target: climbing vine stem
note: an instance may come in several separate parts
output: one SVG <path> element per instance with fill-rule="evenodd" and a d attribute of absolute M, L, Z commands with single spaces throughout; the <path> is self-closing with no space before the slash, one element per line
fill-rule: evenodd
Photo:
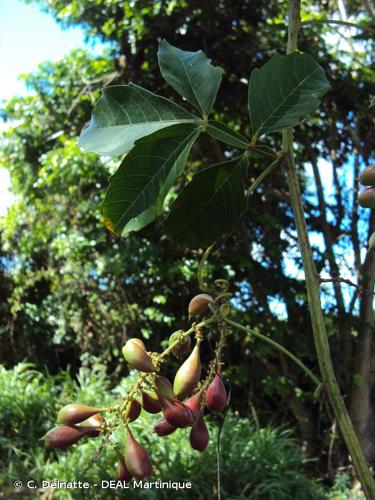
<path fill-rule="evenodd" d="M 262 334 L 257 331 L 244 326 L 238 323 L 227 318 L 225 318 L 226 323 L 236 328 L 246 332 L 250 335 L 256 337 L 269 344 L 276 349 L 282 352 L 297 364 L 316 385 L 319 386 L 321 382 L 317 376 L 297 357 L 282 345 L 270 338 Z"/>
<path fill-rule="evenodd" d="M 282 141 L 288 180 L 291 203 L 295 220 L 305 276 L 314 341 L 323 383 L 326 387 L 330 401 L 359 479 L 361 483 L 367 499 L 375 500 L 375 483 L 370 470 L 366 463 L 365 458 L 340 392 L 333 368 L 325 322 L 320 300 L 320 281 L 313 260 L 301 199 L 299 184 L 293 152 L 293 132 L 291 128 L 282 133 Z M 289 0 L 289 14 L 287 54 L 297 50 L 297 40 L 301 24 L 300 17 L 300 0 Z"/>

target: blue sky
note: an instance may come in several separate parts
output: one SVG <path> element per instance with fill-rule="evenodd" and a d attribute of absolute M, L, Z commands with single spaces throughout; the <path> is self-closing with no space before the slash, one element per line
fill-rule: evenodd
<path fill-rule="evenodd" d="M 26 94 L 26 89 L 18 78 L 19 74 L 35 71 L 40 63 L 47 60 L 57 60 L 75 48 L 81 48 L 85 46 L 84 35 L 80 28 L 71 28 L 63 30 L 51 16 L 40 11 L 36 5 L 27 5 L 20 0 L 0 0 L 0 65 L 1 69 L 0 88 L 0 101 L 17 94 Z M 9 183 L 8 173 L 0 165 L 0 216 L 4 214 L 13 199 L 8 191 Z M 100 44 L 95 47 L 100 50 Z M 2 128 L 0 121 L 0 134 Z"/>

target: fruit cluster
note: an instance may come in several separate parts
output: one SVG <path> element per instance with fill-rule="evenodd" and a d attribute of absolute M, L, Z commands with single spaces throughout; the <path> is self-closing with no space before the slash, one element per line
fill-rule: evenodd
<path fill-rule="evenodd" d="M 365 168 L 361 173 L 359 177 L 360 183 L 365 186 L 367 186 L 360 194 L 358 200 L 359 204 L 363 207 L 368 208 L 375 209 L 375 163 Z M 375 232 L 370 236 L 369 243 L 369 250 L 375 250 Z"/>
<path fill-rule="evenodd" d="M 222 326 L 220 338 L 216 346 L 215 359 L 211 360 L 207 378 L 201 381 L 200 346 L 203 338 L 201 329 L 209 323 L 209 319 L 198 324 L 194 323 L 191 329 L 186 332 L 180 330 L 173 333 L 169 339 L 169 347 L 161 354 L 147 352 L 144 343 L 139 338 L 130 338 L 121 350 L 129 366 L 139 372 L 136 383 L 125 397 L 122 405 L 109 408 L 97 408 L 79 404 L 69 404 L 60 410 L 57 417 L 58 426 L 48 432 L 44 437 L 45 443 L 48 447 L 64 449 L 70 447 L 85 436 L 90 438 L 99 436 L 101 432 L 106 438 L 112 430 L 101 414 L 105 412 L 114 412 L 125 426 L 127 434 L 127 442 L 124 454 L 113 444 L 118 460 L 117 476 L 119 480 L 128 481 L 132 478 L 143 479 L 149 476 L 152 471 L 151 461 L 147 452 L 134 438 L 129 424 L 138 418 L 142 409 L 152 414 L 162 412 L 162 418 L 154 425 L 154 432 L 159 436 L 166 436 L 172 433 L 178 428 L 190 428 L 190 443 L 192 448 L 201 452 L 207 448 L 209 441 L 209 434 L 204 417 L 204 409 L 223 412 L 227 404 L 227 393 L 221 377 L 221 355 L 226 329 Z M 211 309 L 213 316 L 227 303 L 220 304 L 220 300 L 215 301 L 210 295 L 204 293 L 196 296 L 191 300 L 188 310 L 189 317 L 201 316 Z M 188 356 L 176 372 L 173 384 L 165 377 L 160 374 L 160 365 L 169 353 L 179 358 Z M 190 353 L 192 342 L 190 336 L 191 332 L 195 334 L 195 344 Z"/>

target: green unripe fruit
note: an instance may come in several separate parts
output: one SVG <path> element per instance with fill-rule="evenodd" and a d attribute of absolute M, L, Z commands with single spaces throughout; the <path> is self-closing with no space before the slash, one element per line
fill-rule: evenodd
<path fill-rule="evenodd" d="M 155 390 L 160 400 L 160 395 L 170 398 L 170 399 L 174 399 L 175 395 L 174 394 L 173 387 L 170 381 L 165 377 L 159 375 L 155 375 Z"/>
<path fill-rule="evenodd" d="M 132 338 L 131 341 L 137 344 L 145 350 L 146 350 L 145 344 L 144 343 L 141 339 L 137 338 Z"/>
<path fill-rule="evenodd" d="M 358 201 L 361 206 L 365 208 L 369 208 L 374 209 L 375 207 L 375 187 L 370 187 L 372 188 L 368 188 L 361 192 L 359 196 Z"/>
<path fill-rule="evenodd" d="M 369 251 L 374 251 L 375 249 L 375 233 L 372 233 L 372 234 L 369 239 Z"/>
<path fill-rule="evenodd" d="M 189 357 L 185 361 L 181 366 L 177 372 L 174 379 L 173 390 L 176 396 L 181 399 L 190 395 L 196 387 L 199 382 L 201 374 L 200 349 L 199 343 L 197 343 Z"/>
<path fill-rule="evenodd" d="M 54 428 L 46 433 L 43 437 L 46 446 L 51 448 L 60 449 L 65 449 L 71 446 L 80 440 L 86 433 L 86 429 L 75 426 L 60 426 Z"/>
<path fill-rule="evenodd" d="M 363 170 L 360 174 L 359 179 L 361 184 L 368 186 L 375 186 L 375 165 L 371 164 Z"/>
<path fill-rule="evenodd" d="M 140 344 L 139 339 L 129 339 L 126 343 L 122 350 L 125 359 L 129 364 L 132 368 L 136 369 L 141 372 L 150 373 L 156 371 L 156 369 L 152 362 L 151 358 L 145 350 Z"/>
<path fill-rule="evenodd" d="M 190 302 L 188 308 L 188 312 L 189 316 L 196 316 L 200 315 L 205 312 L 208 308 L 208 304 L 213 304 L 214 302 L 213 297 L 207 294 L 197 294 Z"/>
<path fill-rule="evenodd" d="M 70 426 L 78 423 L 82 422 L 95 414 L 100 413 L 107 410 L 106 409 L 100 408 L 90 407 L 83 404 L 78 403 L 76 404 L 71 404 L 67 405 L 61 409 L 58 413 L 56 423 Z"/>
<path fill-rule="evenodd" d="M 191 347 L 191 340 L 190 336 L 183 340 L 178 343 L 172 350 L 173 355 L 174 355 L 178 358 L 185 356 L 189 351 Z M 183 330 L 178 330 L 171 335 L 169 339 L 169 346 L 170 346 L 175 342 L 176 342 L 183 332 Z"/>

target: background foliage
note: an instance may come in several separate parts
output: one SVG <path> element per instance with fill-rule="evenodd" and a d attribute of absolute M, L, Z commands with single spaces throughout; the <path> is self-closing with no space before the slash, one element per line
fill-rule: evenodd
<path fill-rule="evenodd" d="M 61 470 L 80 469 L 83 459 L 79 451 L 72 453 L 71 467 L 61 455 L 59 463 L 34 446 L 37 430 L 49 426 L 62 399 L 89 397 L 89 387 L 95 387 L 95 367 L 99 363 L 109 387 L 115 387 L 128 372 L 120 351 L 127 337 L 142 336 L 150 349 L 158 349 L 171 332 L 189 325 L 186 316 L 188 300 L 197 292 L 196 272 L 201 250 L 191 251 L 175 244 L 163 235 L 159 221 L 121 240 L 105 230 L 99 208 L 110 176 L 119 162 L 83 152 L 75 145 L 103 86 L 131 81 L 181 104 L 181 99 L 171 87 L 166 86 L 157 67 L 157 42 L 163 38 L 186 50 L 202 50 L 225 72 L 212 118 L 224 120 L 247 137 L 251 130 L 246 110 L 248 75 L 285 46 L 286 2 L 42 0 L 35 2 L 66 26 L 82 25 L 88 36 L 112 42 L 106 54 L 94 57 L 84 51 L 75 51 L 57 63 L 43 63 L 37 72 L 24 78 L 32 94 L 26 97 L 14 97 L 3 106 L 2 115 L 10 127 L 5 131 L 0 154 L 1 165 L 10 171 L 16 201 L 0 225 L 0 360 L 4 367 L 3 376 L 12 379 L 20 396 L 5 399 L 4 408 L 10 407 L 12 419 L 18 414 L 19 432 L 5 435 L 6 464 L 11 456 L 8 474 L 23 473 L 40 463 L 39 472 L 57 476 Z M 341 44 L 342 35 L 326 25 L 305 26 L 300 40 L 301 49 L 312 55 L 325 68 L 331 88 L 319 111 L 295 131 L 304 202 L 318 270 L 326 277 L 340 274 L 359 282 L 364 288 L 373 289 L 374 258 L 366 256 L 366 238 L 375 226 L 375 215 L 357 207 L 358 171 L 371 161 L 370 153 L 374 150 L 373 113 L 368 107 L 375 92 L 374 74 L 370 66 L 373 42 L 370 32 L 355 31 Z M 210 259 L 210 277 L 229 279 L 235 296 L 235 318 L 271 336 L 298 354 L 312 369 L 317 369 L 309 327 L 305 290 L 299 270 L 302 269 L 283 171 L 278 171 L 251 197 L 250 210 L 232 235 L 219 243 Z M 243 419 L 255 411 L 261 426 L 286 424 L 294 429 L 307 454 L 316 460 L 303 466 L 319 478 L 333 482 L 337 466 L 347 465 L 347 456 L 336 433 L 326 401 L 313 401 L 314 388 L 290 362 L 263 344 L 234 331 L 226 348 L 224 375 L 232 390 L 232 409 Z M 372 297 L 341 284 L 322 288 L 331 346 L 344 396 L 355 420 L 359 414 L 367 423 L 364 429 L 359 428 L 369 461 L 375 462 L 375 442 L 372 422 L 374 377 L 367 356 L 371 354 L 374 328 L 372 319 Z M 199 139 L 190 156 L 189 167 L 179 181 L 176 191 L 168 196 L 172 202 L 194 171 L 232 157 L 234 150 L 210 138 Z M 366 2 L 346 1 L 346 12 L 355 21 L 374 25 L 374 14 Z M 333 4 L 310 3 L 306 14 L 319 19 L 338 14 Z M 261 159 L 253 159 L 248 180 L 249 185 L 268 163 Z M 81 381 L 88 395 L 75 392 L 74 381 L 84 369 L 89 375 Z M 21 360 L 34 363 L 34 370 L 51 373 L 47 377 L 16 367 Z M 102 385 L 91 391 L 99 405 L 104 397 Z M 282 431 L 264 430 L 284 446 Z M 304 461 L 291 451 L 293 467 L 299 469 Z M 211 347 L 206 341 L 203 360 L 208 361 Z M 222 469 L 229 474 L 239 466 L 238 462 Z M 26 418 L 32 429 L 26 434 L 21 422 Z M 275 133 L 268 145 L 277 147 L 279 138 Z M 320 486 L 303 486 L 318 493 Z M 246 420 L 236 424 L 241 433 Z M 100 474 L 112 474 L 106 465 Z M 23 392 L 34 395 L 25 401 Z M 162 471 L 168 477 L 170 464 Z M 169 364 L 170 373 L 178 366 Z M 212 479 L 204 479 L 212 487 Z"/>

